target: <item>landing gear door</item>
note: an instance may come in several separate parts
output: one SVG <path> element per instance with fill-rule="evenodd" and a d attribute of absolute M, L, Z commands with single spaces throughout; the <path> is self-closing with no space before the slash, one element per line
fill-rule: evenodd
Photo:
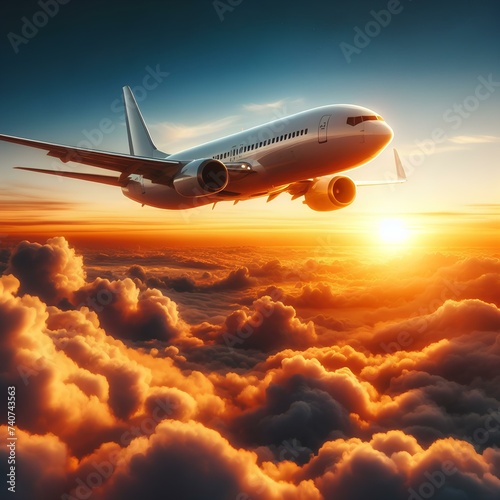
<path fill-rule="evenodd" d="M 321 119 L 319 124 L 318 135 L 318 139 L 319 143 L 323 143 L 327 142 L 327 137 L 328 125 L 331 115 L 324 115 Z"/>

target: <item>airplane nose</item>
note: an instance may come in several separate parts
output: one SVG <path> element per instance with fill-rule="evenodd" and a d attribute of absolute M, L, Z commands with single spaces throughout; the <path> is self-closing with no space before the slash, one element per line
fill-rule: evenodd
<path fill-rule="evenodd" d="M 381 140 L 382 144 L 381 149 L 385 148 L 392 140 L 394 136 L 394 133 L 391 127 L 385 123 L 383 123 L 384 128 L 384 132 L 381 135 Z"/>
<path fill-rule="evenodd" d="M 394 133 L 392 129 L 388 124 L 384 122 L 383 125 L 385 128 L 385 135 L 387 139 L 387 143 L 385 144 L 389 144 L 392 139 L 393 139 L 394 135 Z"/>
<path fill-rule="evenodd" d="M 392 128 L 386 123 L 381 121 L 375 122 L 366 122 L 364 131 L 365 141 L 367 143 L 378 150 L 385 148 L 391 141 L 394 135 Z"/>

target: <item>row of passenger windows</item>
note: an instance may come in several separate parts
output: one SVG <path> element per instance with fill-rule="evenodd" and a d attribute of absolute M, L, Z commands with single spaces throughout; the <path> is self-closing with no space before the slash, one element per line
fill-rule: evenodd
<path fill-rule="evenodd" d="M 239 149 L 235 148 L 228 152 L 222 153 L 214 156 L 213 158 L 221 160 L 233 156 L 255 150 L 262 147 L 277 143 L 297 137 L 307 135 L 308 133 L 308 128 L 298 131 L 286 134 L 270 139 L 260 142 L 245 146 L 241 146 Z"/>
<path fill-rule="evenodd" d="M 384 121 L 384 120 L 381 116 L 377 115 L 367 115 L 363 116 L 347 117 L 347 124 L 353 126 L 354 126 L 365 121 L 374 120 Z"/>

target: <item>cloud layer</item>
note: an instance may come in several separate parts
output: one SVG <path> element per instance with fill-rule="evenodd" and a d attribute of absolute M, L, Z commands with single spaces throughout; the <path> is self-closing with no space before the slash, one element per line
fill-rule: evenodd
<path fill-rule="evenodd" d="M 22 242 L 3 259 L 6 268 L 0 280 L 0 359 L 2 387 L 15 385 L 17 419 L 20 498 L 107 499 L 170 497 L 180 499 L 215 498 L 240 500 L 261 499 L 413 499 L 495 499 L 500 497 L 500 351 L 500 259 L 485 255 L 420 254 L 380 260 L 305 250 L 288 252 L 282 259 L 269 252 L 219 250 L 214 254 L 193 251 L 190 259 L 175 253 L 136 256 L 128 267 L 125 258 L 92 254 L 81 256 L 61 237 L 42 244 Z M 0 450 L 0 460 L 6 464 L 6 450 Z M 5 443 L 7 427 L 0 428 Z"/>

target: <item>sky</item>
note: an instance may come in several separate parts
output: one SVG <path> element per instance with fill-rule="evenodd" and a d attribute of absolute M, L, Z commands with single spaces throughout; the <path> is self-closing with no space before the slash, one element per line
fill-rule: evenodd
<path fill-rule="evenodd" d="M 19 500 L 103 500 L 168 497 L 183 500 L 357 500 L 497 500 L 500 496 L 500 201 L 500 133 L 499 7 L 492 1 L 269 2 L 246 0 L 210 0 L 201 2 L 32 0 L 6 3 L 0 15 L 0 133 L 112 151 L 128 152 L 120 88 L 131 85 L 158 147 L 170 153 L 283 116 L 325 104 L 352 103 L 376 110 L 394 130 L 394 141 L 376 160 L 348 174 L 358 180 L 384 179 L 394 172 L 393 146 L 398 149 L 409 180 L 403 185 L 360 188 L 354 204 L 337 212 L 317 213 L 285 194 L 267 204 L 265 199 L 174 212 L 139 206 L 113 188 L 14 170 L 14 166 L 59 169 L 62 164 L 28 148 L 0 143 L 0 406 L 11 418 L 0 422 L 0 469 L 2 493 L 13 487 Z M 69 164 L 64 169 L 92 170 Z"/>
<path fill-rule="evenodd" d="M 399 150 L 410 180 L 405 186 L 360 188 L 355 204 L 340 212 L 318 214 L 284 194 L 268 206 L 263 198 L 234 207 L 229 203 L 195 209 L 191 215 L 138 206 L 115 189 L 66 179 L 53 179 L 13 170 L 15 165 L 60 169 L 60 163 L 46 158 L 44 153 L 9 144 L 0 144 L 3 179 L 1 197 L 6 235 L 41 234 L 53 237 L 61 226 L 73 238 L 105 240 L 111 232 L 117 240 L 157 241 L 159 233 L 163 244 L 193 244 L 194 233 L 202 245 L 207 235 L 218 234 L 217 241 L 228 243 L 243 239 L 289 245 L 297 232 L 294 221 L 300 221 L 303 240 L 309 241 L 312 226 L 320 236 L 338 234 L 348 243 L 353 235 L 372 243 L 373 229 L 384 216 L 403 217 L 419 242 L 426 242 L 425 234 L 439 239 L 445 228 L 459 224 L 468 232 L 479 226 L 487 227 L 480 244 L 494 244 L 492 233 L 498 230 L 499 155 L 498 114 L 499 96 L 497 6 L 495 2 L 357 2 L 236 2 L 142 2 L 140 7 L 127 1 L 50 3 L 51 18 L 36 1 L 12 2 L 2 9 L 0 61 L 2 65 L 0 130 L 4 133 L 72 145 L 81 144 L 104 150 L 127 152 L 126 134 L 120 98 L 123 84 L 133 88 L 158 147 L 170 153 L 289 114 L 329 103 L 355 103 L 380 112 L 396 133 L 392 145 L 376 160 L 352 173 L 355 179 L 381 179 L 393 170 L 392 146 Z M 447 241 L 457 243 L 450 233 Z"/>

